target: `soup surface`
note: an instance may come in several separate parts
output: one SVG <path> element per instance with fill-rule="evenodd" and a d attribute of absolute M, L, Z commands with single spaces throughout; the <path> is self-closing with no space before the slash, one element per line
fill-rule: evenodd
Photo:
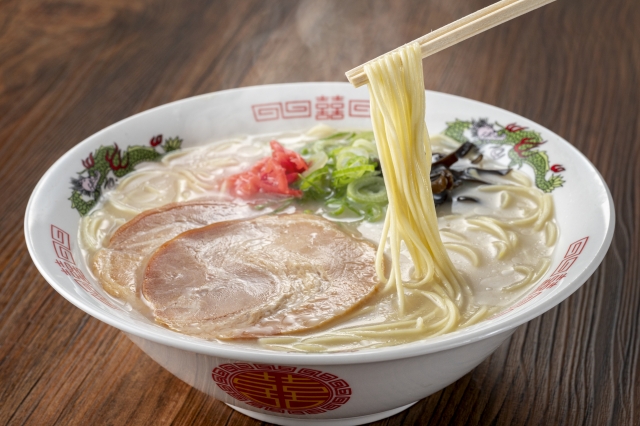
<path fill-rule="evenodd" d="M 145 281 L 150 273 L 165 274 L 157 268 L 169 254 L 167 242 L 214 223 L 277 215 L 314 216 L 333 223 L 331 232 L 345 233 L 353 247 L 378 246 L 383 230 L 384 204 L 340 204 L 341 200 L 330 196 L 296 198 L 297 193 L 271 195 L 262 191 L 252 196 L 243 196 L 231 188 L 229 177 L 251 170 L 257 162 L 272 155 L 271 141 L 276 140 L 286 149 L 300 152 L 311 167 L 302 176 L 310 176 L 319 162 L 326 161 L 316 148 L 336 144 L 342 147 L 356 145 L 374 159 L 375 149 L 370 132 L 337 131 L 321 124 L 306 132 L 259 135 L 222 141 L 169 153 L 157 162 L 142 163 L 103 196 L 97 206 L 81 220 L 79 239 L 88 263 L 106 291 L 125 302 L 141 315 L 178 331 L 208 339 L 234 339 L 233 343 L 290 351 L 334 351 L 395 345 L 438 335 L 477 323 L 506 308 L 522 297 L 547 270 L 558 232 L 553 216 L 552 198 L 535 187 L 526 175 L 516 170 L 504 175 L 479 171 L 475 169 L 501 169 L 500 165 L 477 154 L 462 158 L 450 168 L 468 171 L 484 183 L 466 183 L 453 189 L 446 202 L 437 206 L 438 224 L 443 242 L 454 265 L 471 289 L 472 295 L 452 322 L 447 301 L 431 289 L 429 283 L 404 288 L 405 304 L 403 312 L 398 311 L 396 291 L 374 283 L 351 293 L 343 288 L 349 302 L 335 309 L 296 311 L 296 298 L 291 296 L 276 306 L 288 306 L 287 315 L 278 316 L 275 305 L 257 315 L 269 324 L 308 324 L 307 328 L 281 327 L 274 332 L 246 333 L 233 332 L 235 322 L 223 332 L 209 324 L 206 314 L 200 322 L 171 320 L 166 314 L 169 305 L 160 307 L 157 300 L 176 302 L 150 293 Z M 432 152 L 446 155 L 459 148 L 459 143 L 443 135 L 432 136 Z M 410 281 L 413 264 L 406 250 L 401 250 L 402 277 Z M 253 267 L 258 267 L 256 251 L 249 254 Z M 289 293 L 304 292 L 306 283 L 300 274 L 301 289 Z M 197 298 L 203 289 L 192 290 L 188 297 Z M 171 279 L 165 279 L 160 288 L 170 287 Z M 191 249 L 183 244 L 179 250 L 183 254 Z M 220 257 L 220 247 L 209 248 Z M 244 318 L 243 328 L 251 330 L 248 321 Z M 355 161 L 353 155 L 344 161 Z"/>

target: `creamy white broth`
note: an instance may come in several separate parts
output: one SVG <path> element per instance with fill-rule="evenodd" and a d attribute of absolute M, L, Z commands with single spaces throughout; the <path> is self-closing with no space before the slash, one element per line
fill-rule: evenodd
<path fill-rule="evenodd" d="M 532 186 L 528 177 L 516 170 L 505 177 L 483 174 L 483 179 L 495 183 L 494 187 L 465 184 L 453 191 L 453 201 L 438 207 L 438 227 L 452 262 L 470 286 L 473 296 L 462 312 L 461 327 L 473 324 L 506 308 L 522 297 L 547 269 L 558 231 L 552 217 L 551 198 Z M 109 239 L 118 228 L 141 212 L 171 203 L 214 198 L 230 200 L 224 181 L 227 177 L 249 169 L 256 161 L 270 154 L 269 141 L 277 139 L 284 147 L 298 151 L 310 142 L 332 134 L 335 130 L 326 126 L 319 126 L 303 133 L 284 133 L 252 136 L 217 142 L 168 154 L 160 162 L 142 164 L 103 196 L 98 206 L 81 220 L 79 239 L 89 265 L 97 251 L 108 245 Z M 439 306 L 427 296 L 428 285 L 423 288 L 405 289 L 406 304 L 404 315 L 398 315 L 395 291 L 379 291 L 350 313 L 318 329 L 289 336 L 267 337 L 255 340 L 235 340 L 233 344 L 256 345 L 276 350 L 297 351 L 333 351 L 392 345 L 430 337 L 440 332 L 428 328 L 439 321 Z M 372 223 L 352 217 L 335 217 L 323 212 L 320 203 L 294 204 L 278 214 L 312 211 L 334 221 L 344 222 L 345 231 L 378 245 L 382 231 L 383 221 Z M 432 137 L 433 152 L 447 154 L 458 146 L 446 137 Z M 123 300 L 151 319 L 151 311 L 139 294 Z M 410 276 L 412 263 L 405 249 L 402 260 L 403 275 Z M 475 197 L 480 203 L 455 201 L 461 195 Z M 543 210 L 551 213 L 546 219 L 528 220 Z M 501 167 L 484 159 L 481 168 L 497 168 Z M 188 333 L 205 338 L 212 337 L 199 333 L 197 325 Z M 520 221 L 524 224 L 507 224 Z"/>

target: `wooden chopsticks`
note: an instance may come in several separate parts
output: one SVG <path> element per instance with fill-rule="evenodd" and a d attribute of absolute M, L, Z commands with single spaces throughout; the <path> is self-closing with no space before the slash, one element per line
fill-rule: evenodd
<path fill-rule="evenodd" d="M 556 0 L 502 0 L 471 14 L 466 16 L 454 22 L 429 33 L 411 42 L 418 42 L 421 46 L 422 58 L 426 57 L 500 24 L 543 6 Z M 347 78 L 356 88 L 368 83 L 364 69 L 365 63 L 345 73 Z"/>

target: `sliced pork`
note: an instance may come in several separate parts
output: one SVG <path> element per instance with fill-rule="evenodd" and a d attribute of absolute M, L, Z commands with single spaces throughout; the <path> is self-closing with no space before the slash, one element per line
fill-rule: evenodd
<path fill-rule="evenodd" d="M 157 320 L 178 331 L 209 338 L 249 338 L 301 331 L 319 326 L 346 313 L 374 292 L 378 283 L 374 266 L 376 249 L 371 243 L 356 238 L 341 230 L 338 225 L 318 216 L 302 214 L 263 216 L 251 219 L 218 223 L 186 232 L 161 246 L 149 259 L 143 281 L 142 293 L 151 306 Z"/>
<path fill-rule="evenodd" d="M 176 203 L 143 212 L 119 228 L 111 238 L 107 247 L 97 251 L 92 260 L 92 269 L 103 285 L 104 289 L 116 297 L 127 298 L 135 295 L 143 274 L 145 260 L 161 245 L 183 232 L 221 221 L 253 217 L 269 210 L 258 211 L 244 203 L 220 200 L 201 200 L 185 203 Z"/>

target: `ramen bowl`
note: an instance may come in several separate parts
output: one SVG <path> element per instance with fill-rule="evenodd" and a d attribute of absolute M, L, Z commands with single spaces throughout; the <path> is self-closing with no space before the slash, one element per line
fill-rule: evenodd
<path fill-rule="evenodd" d="M 336 128 L 370 128 L 368 92 L 345 83 L 302 83 L 250 87 L 207 94 L 161 106 L 116 123 L 81 142 L 56 162 L 41 179 L 30 198 L 25 217 L 25 236 L 32 259 L 49 284 L 71 303 L 96 318 L 125 332 L 145 353 L 183 381 L 251 417 L 281 425 L 316 424 L 345 425 L 362 424 L 390 416 L 459 379 L 484 360 L 522 324 L 554 307 L 579 288 L 597 268 L 611 243 L 614 226 L 614 211 L 611 196 L 600 174 L 586 158 L 561 137 L 535 123 L 507 111 L 475 101 L 441 93 L 427 92 L 427 124 L 431 133 L 440 132 L 457 119 L 478 123 L 468 139 L 483 138 L 489 155 L 505 166 L 510 163 L 509 152 L 519 148 L 495 136 L 498 128 L 518 129 L 525 128 L 538 133 L 546 142 L 542 148 L 522 153 L 521 170 L 540 186 L 552 195 L 556 207 L 555 216 L 560 232 L 548 271 L 525 296 L 507 309 L 482 322 L 445 335 L 398 346 L 337 353 L 304 353 L 282 352 L 199 339 L 166 329 L 105 293 L 87 268 L 77 239 L 80 216 L 104 188 L 97 187 L 86 172 L 102 147 L 116 144 L 120 153 L 139 145 L 156 151 L 160 139 L 180 141 L 184 148 L 242 135 L 306 130 L 321 122 Z M 71 178 L 82 193 L 68 188 Z"/>

